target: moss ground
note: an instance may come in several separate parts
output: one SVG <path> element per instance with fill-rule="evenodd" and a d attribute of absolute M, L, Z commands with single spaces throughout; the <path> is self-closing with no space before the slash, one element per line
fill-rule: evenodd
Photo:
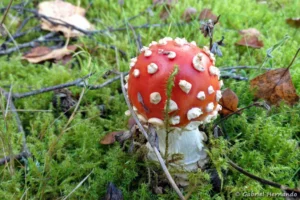
<path fill-rule="evenodd" d="M 15 100 L 27 137 L 27 144 L 34 157 L 20 162 L 16 161 L 0 167 L 0 199 L 61 199 L 66 196 L 90 173 L 88 179 L 70 195 L 69 199 L 99 199 L 105 195 L 107 184 L 112 182 L 123 191 L 124 199 L 177 199 L 176 194 L 170 188 L 165 194 L 157 195 L 152 192 L 147 183 L 146 163 L 137 156 L 124 152 L 118 144 L 103 147 L 98 141 L 108 132 L 125 129 L 127 121 L 124 112 L 127 108 L 120 90 L 120 82 L 118 81 L 100 90 L 85 90 L 79 111 L 66 130 L 65 126 L 68 120 L 65 116 L 57 117 L 54 113 L 51 101 L 53 93 L 47 93 L 22 99 Z M 228 137 L 210 140 L 210 154 L 214 165 L 218 170 L 222 168 L 227 170 L 221 193 L 211 192 L 211 186 L 207 181 L 207 174 L 200 172 L 190 176 L 191 182 L 199 184 L 193 192 L 190 199 L 245 199 L 235 193 L 254 193 L 271 192 L 278 193 L 282 191 L 261 184 L 231 169 L 225 162 L 226 156 L 248 171 L 263 178 L 286 185 L 292 188 L 300 187 L 300 153 L 299 149 L 300 127 L 300 103 L 292 107 L 283 104 L 269 112 L 259 108 L 252 108 L 224 122 L 222 126 Z M 210 1 L 187 0 L 178 2 L 171 11 L 167 26 L 137 29 L 135 34 L 140 34 L 143 45 L 166 36 L 185 37 L 190 41 L 195 40 L 198 44 L 207 45 L 209 41 L 199 33 L 199 25 L 196 20 L 183 26 L 176 26 L 186 8 L 193 5 L 198 11 L 210 7 L 214 13 L 221 14 L 220 24 L 215 29 L 215 39 L 225 35 L 226 47 L 222 48 L 224 56 L 217 59 L 217 66 L 221 67 L 246 65 L 273 68 L 287 67 L 300 44 L 299 29 L 292 28 L 285 23 L 286 18 L 299 17 L 300 2 L 296 0 L 278 0 L 263 4 L 251 0 Z M 90 37 L 79 38 L 76 44 L 81 44 L 82 51 L 74 58 L 76 61 L 72 68 L 47 62 L 39 65 L 31 64 L 21 59 L 21 55 L 17 52 L 9 56 L 0 56 L 0 87 L 12 85 L 13 92 L 22 92 L 67 82 L 84 76 L 93 70 L 97 73 L 89 80 L 89 84 L 98 84 L 106 81 L 101 77 L 108 69 L 118 69 L 115 57 L 115 51 L 105 48 L 100 44 L 111 44 L 121 49 L 127 53 L 128 58 L 136 56 L 137 50 L 133 32 L 127 25 L 123 31 L 107 32 Z M 95 0 L 87 12 L 87 17 L 99 30 L 111 27 L 119 27 L 131 18 L 151 5 L 151 0 L 127 0 L 122 7 L 115 0 Z M 18 153 L 21 147 L 21 137 L 17 132 L 17 128 L 12 115 L 8 114 L 6 118 L 0 116 L 0 158 L 11 153 Z M 260 31 L 265 46 L 261 49 L 252 49 L 233 44 L 240 39 L 238 30 L 254 27 Z M 239 96 L 239 107 L 247 106 L 254 101 L 249 89 L 249 82 L 227 79 L 224 84 Z M 134 26 L 145 24 L 149 20 L 149 24 L 162 23 L 159 17 L 161 8 L 156 8 L 148 19 L 144 14 L 129 22 Z M 300 60 L 297 59 L 291 69 L 292 79 L 298 93 L 300 93 Z M 6 23 L 11 33 L 15 31 L 19 21 L 24 19 L 17 12 L 11 11 Z M 271 54 L 274 56 L 264 63 L 267 49 L 279 42 L 286 35 L 290 36 L 288 40 Z M 42 31 L 26 35 L 17 42 L 22 43 L 47 33 Z M 262 73 L 264 70 L 245 70 L 241 72 L 250 79 Z M 128 70 L 128 61 L 120 56 L 119 65 L 121 71 Z M 81 94 L 82 88 L 73 87 L 69 89 L 76 95 Z M 101 115 L 98 105 L 104 105 L 107 109 L 105 116 Z M 33 8 L 37 1 L 27 1 L 27 8 Z M 27 28 L 38 25 L 38 20 L 31 20 Z M 80 1 L 81 7 L 89 7 L 88 1 Z M 5 0 L 0 2 L 0 7 L 7 5 L 9 1 Z M 6 103 L 2 96 L 0 102 L 4 108 Z M 0 38 L 1 44 L 4 38 Z"/>

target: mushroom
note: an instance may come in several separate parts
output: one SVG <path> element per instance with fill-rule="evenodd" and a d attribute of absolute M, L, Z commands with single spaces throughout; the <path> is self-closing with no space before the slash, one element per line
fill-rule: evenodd
<path fill-rule="evenodd" d="M 138 117 L 143 121 L 156 126 L 159 140 L 159 150 L 164 156 L 166 149 L 166 119 L 164 119 L 166 110 L 168 110 L 168 121 L 171 132 L 168 133 L 168 159 L 171 159 L 172 154 L 182 154 L 183 158 L 181 162 L 170 165 L 179 166 L 188 171 L 192 171 L 198 168 L 203 168 L 207 160 L 207 155 L 204 144 L 207 137 L 206 134 L 198 129 L 199 125 L 208 123 L 217 118 L 218 111 L 223 108 L 217 103 L 221 97 L 220 87 L 223 83 L 219 80 L 220 76 L 220 72 L 218 68 L 214 66 L 215 60 L 214 56 L 205 46 L 202 50 L 193 42 L 189 43 L 186 39 L 178 38 L 174 39 L 167 37 L 155 42 L 151 42 L 149 47 L 143 47 L 143 52 L 131 61 L 128 82 L 128 97 Z M 167 81 L 175 66 L 178 66 L 178 72 L 175 77 L 170 99 L 168 100 L 166 92 L 167 88 Z M 153 160 L 157 159 L 150 144 L 146 144 L 149 149 L 148 157 Z"/>

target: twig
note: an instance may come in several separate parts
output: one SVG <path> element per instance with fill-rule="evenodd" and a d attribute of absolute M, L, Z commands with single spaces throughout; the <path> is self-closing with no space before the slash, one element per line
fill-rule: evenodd
<path fill-rule="evenodd" d="M 149 143 L 153 149 L 163 170 L 168 180 L 173 188 L 176 192 L 180 198 L 180 199 L 184 200 L 185 199 L 183 195 L 176 184 L 168 170 L 162 157 L 160 153 L 157 148 L 150 143 Z M 134 119 L 140 130 L 146 139 L 148 140 L 148 135 L 144 128 L 140 122 L 131 105 L 128 98 L 127 99 L 126 92 L 124 86 L 124 78 L 122 73 L 120 76 L 123 95 L 125 99 L 127 105 Z"/>
<path fill-rule="evenodd" d="M 222 122 L 226 120 L 232 116 L 238 114 L 242 111 L 251 107 L 256 106 L 263 107 L 267 107 L 264 105 L 265 104 L 260 102 L 256 102 L 254 103 L 249 105 L 234 112 L 233 112 L 226 116 L 222 118 L 217 122 L 215 124 L 213 127 L 213 130 L 215 130 L 216 126 Z"/>
<path fill-rule="evenodd" d="M 252 66 L 235 66 L 233 67 L 220 67 L 218 68 L 222 71 L 232 70 L 239 69 L 261 69 L 260 67 Z M 271 68 L 261 68 L 264 70 L 271 70 Z"/>
<path fill-rule="evenodd" d="M 9 156 L 5 156 L 4 158 L 0 159 L 0 166 L 5 164 L 9 162 L 10 162 L 11 159 L 21 160 L 22 158 L 26 158 L 31 157 L 31 154 L 29 154 L 26 152 L 21 152 L 18 154 L 13 156 L 13 158 Z"/>
<path fill-rule="evenodd" d="M 0 51 L 0 55 L 4 55 L 12 53 L 20 49 L 30 47 L 35 47 L 37 44 L 38 43 L 46 42 L 50 40 L 46 40 L 50 38 L 51 38 L 57 34 L 55 33 L 50 33 L 44 36 L 42 36 L 30 42 L 25 43 L 21 44 L 20 43 L 17 47 L 13 47 L 5 50 Z"/>
<path fill-rule="evenodd" d="M 28 34 L 29 33 L 34 31 L 38 31 L 41 30 L 39 26 L 36 26 L 28 30 L 23 32 L 18 32 L 16 33 L 12 36 L 14 40 L 15 39 L 16 39 L 23 36 Z M 11 38 L 8 38 L 3 44 L 2 42 L 0 49 L 4 50 L 5 48 L 6 50 L 6 44 L 10 43 L 12 40 Z"/>
<path fill-rule="evenodd" d="M 221 74 L 221 78 L 226 79 L 234 79 L 240 81 L 247 81 L 248 79 L 249 78 L 238 75 L 232 74 L 234 75 L 230 74 Z"/>
<path fill-rule="evenodd" d="M 120 79 L 121 75 L 117 75 L 119 76 L 116 76 L 101 84 L 97 85 L 89 85 L 79 84 L 78 86 L 84 87 L 82 86 L 86 87 L 91 90 L 94 90 L 102 88 Z M 125 75 L 126 75 L 129 73 L 127 72 L 123 72 L 125 73 L 119 73 Z"/>
<path fill-rule="evenodd" d="M 116 50 L 121 54 L 124 59 L 125 57 L 126 62 L 128 60 L 126 52 L 120 49 L 113 45 L 111 45 L 100 43 L 98 41 L 98 44 L 105 47 L 105 48 L 109 48 L 115 50 Z"/>
<path fill-rule="evenodd" d="M 12 99 L 12 95 L 4 90 L 5 89 L 0 88 L 0 92 L 4 95 L 10 108 L 11 113 L 14 115 L 17 125 L 18 130 L 22 135 L 22 151 L 18 155 L 14 156 L 14 158 L 19 159 L 23 157 L 27 157 L 26 158 L 31 156 L 31 154 L 27 146 L 26 141 L 26 137 L 25 132 L 23 128 L 22 123 L 18 114 L 16 110 L 16 108 Z M 10 161 L 12 158 L 8 156 L 0 160 L 0 165 Z"/>
<path fill-rule="evenodd" d="M 299 193 L 300 193 L 300 190 L 294 189 L 292 189 L 278 183 L 273 182 L 268 180 L 266 180 L 255 175 L 248 172 L 229 159 L 228 162 L 232 167 L 241 173 L 252 179 L 257 181 L 263 184 L 268 185 L 273 187 L 278 188 L 282 190 L 288 190 L 292 192 Z"/>
<path fill-rule="evenodd" d="M 3 24 L 8 13 L 10 9 L 13 2 L 13 0 L 10 0 L 10 1 L 7 7 L 6 8 L 5 12 L 0 23 L 1 26 Z"/>
<path fill-rule="evenodd" d="M 91 73 L 81 78 L 80 78 L 74 81 L 58 85 L 52 86 L 45 88 L 40 89 L 28 92 L 22 93 L 16 93 L 12 94 L 12 96 L 14 99 L 18 99 L 22 98 L 39 94 L 47 92 L 52 91 L 59 89 L 65 88 L 78 85 L 83 81 L 93 75 L 93 73 Z"/>

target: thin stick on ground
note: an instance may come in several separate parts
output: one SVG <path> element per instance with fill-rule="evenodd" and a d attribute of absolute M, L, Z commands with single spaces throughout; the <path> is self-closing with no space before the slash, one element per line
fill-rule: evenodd
<path fill-rule="evenodd" d="M 150 143 L 151 147 L 153 148 L 155 153 L 162 168 L 169 182 L 180 198 L 180 199 L 184 200 L 185 199 L 183 195 L 176 184 L 174 180 L 169 172 L 161 155 L 157 148 Z M 123 74 L 120 75 L 121 79 L 121 83 L 123 95 L 125 99 L 127 105 L 132 115 L 140 130 L 146 139 L 148 140 L 148 135 L 144 128 L 140 122 L 131 105 L 127 96 L 124 85 L 124 79 Z"/>
<path fill-rule="evenodd" d="M 58 85 L 48 87 L 39 89 L 37 90 L 32 91 L 23 93 L 16 93 L 12 94 L 12 97 L 15 99 L 20 99 L 22 98 L 31 96 L 44 93 L 46 92 L 53 91 L 58 89 L 67 88 L 69 87 L 78 85 L 86 79 L 92 76 L 93 74 L 94 73 L 90 73 L 82 78 L 80 78 L 74 81 Z"/>
<path fill-rule="evenodd" d="M 284 190 L 288 190 L 292 192 L 299 193 L 300 193 L 300 190 L 288 188 L 289 187 L 267 180 L 266 180 L 255 175 L 248 172 L 241 167 L 239 166 L 231 160 L 229 158 L 228 162 L 230 165 L 231 166 L 238 171 L 243 174 L 250 178 L 255 180 L 263 184 L 267 185 Z"/>
<path fill-rule="evenodd" d="M 11 113 L 14 115 L 16 121 L 17 127 L 19 133 L 22 134 L 22 151 L 18 154 L 15 156 L 13 156 L 13 158 L 9 156 L 4 158 L 0 160 L 0 165 L 8 162 L 12 159 L 14 158 L 16 159 L 20 159 L 23 157 L 25 157 L 26 158 L 31 156 L 31 154 L 27 146 L 26 141 L 26 137 L 25 132 L 23 128 L 22 123 L 19 116 L 13 101 L 12 98 L 12 94 L 5 91 L 4 89 L 0 88 L 0 92 L 3 94 L 6 99 L 8 105 L 9 105 Z"/>

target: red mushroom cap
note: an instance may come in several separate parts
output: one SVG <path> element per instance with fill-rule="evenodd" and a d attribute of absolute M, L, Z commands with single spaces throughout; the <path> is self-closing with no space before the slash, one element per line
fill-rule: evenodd
<path fill-rule="evenodd" d="M 131 59 L 130 70 L 128 79 L 128 97 L 139 117 L 141 121 L 152 123 L 158 125 L 163 125 L 164 115 L 167 98 L 166 93 L 167 81 L 175 66 L 178 66 L 179 71 L 175 78 L 174 85 L 171 96 L 169 107 L 169 111 L 170 125 L 178 127 L 186 126 L 191 122 L 195 122 L 199 124 L 207 123 L 216 118 L 218 112 L 222 107 L 217 103 L 221 97 L 221 93 L 220 88 L 223 81 L 219 81 L 220 71 L 214 65 L 216 59 L 206 46 L 202 49 L 198 48 L 195 42 L 188 43 L 185 39 L 178 38 L 174 39 L 168 37 L 162 39 L 158 42 L 153 42 L 147 47 L 143 47 L 140 55 L 136 58 Z"/>

